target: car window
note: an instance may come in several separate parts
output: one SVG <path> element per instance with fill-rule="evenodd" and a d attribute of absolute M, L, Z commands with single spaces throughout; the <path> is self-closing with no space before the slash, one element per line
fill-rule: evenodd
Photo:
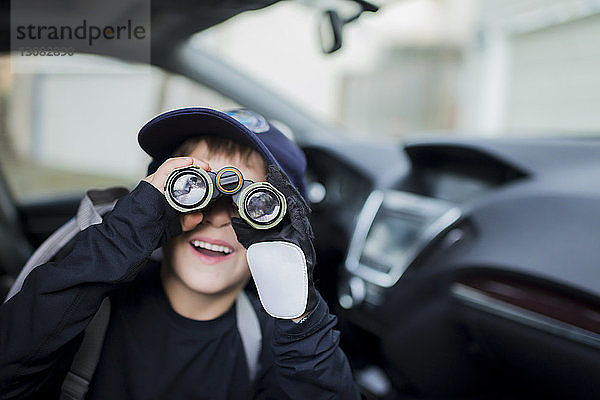
<path fill-rule="evenodd" d="M 422 132 L 440 131 L 483 136 L 597 136 L 600 129 L 600 114 L 595 111 L 600 103 L 600 53 L 596 42 L 600 29 L 600 15 L 597 1 L 488 0 L 484 1 L 392 0 L 374 2 L 382 6 L 376 13 L 366 13 L 343 28 L 344 38 L 342 49 L 326 56 L 319 49 L 318 27 L 324 11 L 335 2 L 306 0 L 302 2 L 278 2 L 263 10 L 244 13 L 197 34 L 194 39 L 195 45 L 217 56 L 276 91 L 284 94 L 310 114 L 340 128 L 339 132 L 356 138 L 372 140 L 413 136 Z"/>
<path fill-rule="evenodd" d="M 133 187 L 144 175 L 149 158 L 137 145 L 137 131 L 149 119 L 165 110 L 186 106 L 211 106 L 221 108 L 238 107 L 235 102 L 210 89 L 188 79 L 153 67 L 123 62 L 105 57 L 76 55 L 68 57 L 56 57 L 52 60 L 36 57 L 26 69 L 27 73 L 13 73 L 9 55 L 0 58 L 0 87 L 2 92 L 0 106 L 0 156 L 2 171 L 17 202 L 24 202 L 81 193 L 90 188 L 100 188 L 118 184 Z"/>

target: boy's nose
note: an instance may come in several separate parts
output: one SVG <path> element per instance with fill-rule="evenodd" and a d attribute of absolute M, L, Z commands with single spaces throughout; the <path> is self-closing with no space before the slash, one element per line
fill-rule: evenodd
<path fill-rule="evenodd" d="M 210 225 L 214 227 L 219 227 L 226 226 L 231 224 L 231 220 L 232 204 L 230 198 L 221 198 L 204 210 L 204 218 L 203 222 Z"/>
<path fill-rule="evenodd" d="M 207 224 L 218 228 L 231 224 L 232 207 L 230 199 L 219 199 L 214 203 L 199 211 L 183 215 L 182 228 L 185 232 L 191 230 L 201 223 Z"/>

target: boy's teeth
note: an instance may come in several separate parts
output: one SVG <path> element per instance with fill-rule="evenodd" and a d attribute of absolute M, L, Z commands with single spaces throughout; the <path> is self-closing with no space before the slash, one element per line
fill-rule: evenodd
<path fill-rule="evenodd" d="M 227 254 L 231 253 L 232 251 L 231 249 L 225 246 L 222 246 L 205 242 L 197 240 L 193 240 L 195 241 L 192 241 L 192 245 L 197 248 L 202 248 L 213 251 L 221 252 Z"/>

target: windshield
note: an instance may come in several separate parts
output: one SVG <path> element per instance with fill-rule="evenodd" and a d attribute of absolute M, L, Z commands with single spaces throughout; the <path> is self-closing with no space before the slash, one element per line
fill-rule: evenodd
<path fill-rule="evenodd" d="M 317 26 L 324 10 L 298 2 L 281 2 L 261 11 L 245 13 L 196 35 L 192 44 L 221 58 L 290 100 L 313 116 L 340 127 L 346 135 L 361 138 L 396 138 L 422 131 L 447 130 L 481 136 L 531 136 L 596 135 L 600 127 L 600 113 L 595 112 L 600 102 L 600 54 L 596 42 L 600 29 L 599 3 L 594 1 L 558 1 L 548 2 L 513 0 L 406 0 L 382 2 L 378 13 L 365 13 L 358 20 L 345 25 L 343 47 L 335 54 L 325 55 L 320 50 Z"/>

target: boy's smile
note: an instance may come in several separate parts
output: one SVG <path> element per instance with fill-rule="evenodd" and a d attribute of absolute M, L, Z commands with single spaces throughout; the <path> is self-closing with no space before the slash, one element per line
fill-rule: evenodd
<path fill-rule="evenodd" d="M 219 243 L 213 241 L 200 239 L 193 239 L 190 243 L 195 250 L 204 255 L 212 257 L 226 256 L 232 253 L 232 247 L 227 243 L 219 241 Z"/>
<path fill-rule="evenodd" d="M 210 264 L 218 263 L 226 260 L 235 254 L 234 246 L 225 241 L 212 239 L 205 237 L 194 237 L 188 242 L 194 251 L 203 262 Z"/>

